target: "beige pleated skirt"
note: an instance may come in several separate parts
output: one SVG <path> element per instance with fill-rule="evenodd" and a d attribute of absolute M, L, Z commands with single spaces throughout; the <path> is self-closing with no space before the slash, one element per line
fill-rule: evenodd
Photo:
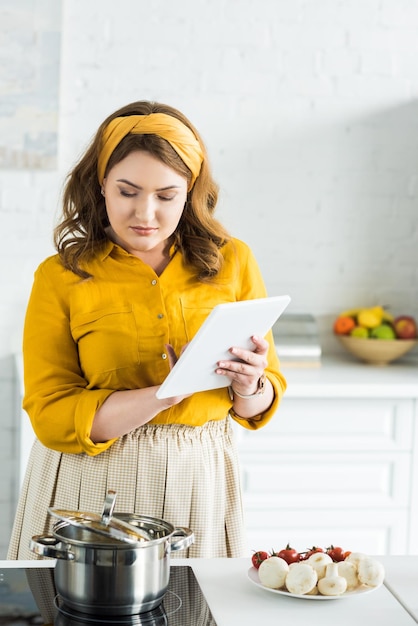
<path fill-rule="evenodd" d="M 120 438 L 106 451 L 94 457 L 84 454 L 66 454 L 47 449 L 37 439 L 33 446 L 19 500 L 7 559 L 34 559 L 39 558 L 29 549 L 30 540 L 34 535 L 51 534 L 53 525 L 58 520 L 48 515 L 48 507 L 89 512 L 101 513 L 107 491 L 111 489 L 117 492 L 115 512 L 148 515 L 162 519 L 172 524 L 189 528 L 194 532 L 195 541 L 189 549 L 173 552 L 171 556 L 208 558 L 219 557 L 240 557 L 246 555 L 245 535 L 241 494 L 239 465 L 229 416 L 225 420 L 210 422 L 202 427 L 193 427 L 179 424 L 161 425 L 148 424 Z"/>

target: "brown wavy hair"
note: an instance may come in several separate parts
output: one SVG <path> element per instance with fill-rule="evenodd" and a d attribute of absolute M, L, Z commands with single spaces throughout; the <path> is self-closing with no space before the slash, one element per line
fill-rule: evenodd
<path fill-rule="evenodd" d="M 69 174 L 66 180 L 63 193 L 62 219 L 54 231 L 54 243 L 64 266 L 84 279 L 91 276 L 82 266 L 97 254 L 109 240 L 105 230 L 109 224 L 104 199 L 102 195 L 97 173 L 97 166 L 103 130 L 111 120 L 117 117 L 136 115 L 147 115 L 153 113 L 164 113 L 175 117 L 192 130 L 201 145 L 204 157 L 199 175 L 188 195 L 181 219 L 173 236 L 175 245 L 183 254 L 186 262 L 195 268 L 197 277 L 204 281 L 216 276 L 222 266 L 222 256 L 219 249 L 231 238 L 226 230 L 213 216 L 218 198 L 218 187 L 211 175 L 206 149 L 200 136 L 188 119 L 179 111 L 167 105 L 154 102 L 140 101 L 129 104 L 110 115 L 101 125 L 84 154 Z M 157 135 L 128 134 L 119 144 L 112 154 L 107 165 L 105 177 L 111 168 L 131 153 L 138 150 L 146 151 L 183 176 L 190 182 L 191 172 L 168 142 Z"/>

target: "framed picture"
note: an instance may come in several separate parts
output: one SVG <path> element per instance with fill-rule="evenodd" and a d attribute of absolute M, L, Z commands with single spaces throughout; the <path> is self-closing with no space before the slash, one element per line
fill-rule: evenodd
<path fill-rule="evenodd" d="M 57 154 L 60 52 L 61 44 L 61 0 L 0 0 L 0 95 L 0 169 L 36 169 L 47 170 L 56 168 Z"/>

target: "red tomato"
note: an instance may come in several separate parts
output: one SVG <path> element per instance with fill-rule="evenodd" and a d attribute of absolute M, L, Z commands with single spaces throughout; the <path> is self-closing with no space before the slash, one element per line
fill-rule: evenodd
<path fill-rule="evenodd" d="M 320 547 L 313 546 L 313 547 L 308 550 L 308 551 L 301 553 L 300 554 L 300 560 L 306 560 L 313 554 L 319 552 L 324 552 L 324 550 Z"/>
<path fill-rule="evenodd" d="M 345 552 L 344 553 L 344 560 L 348 558 L 348 557 L 351 553 L 351 551 L 347 551 Z"/>
<path fill-rule="evenodd" d="M 267 552 L 263 551 L 256 551 L 252 556 L 252 565 L 257 569 L 259 568 L 262 562 L 268 558 L 269 558 L 269 554 Z"/>
<path fill-rule="evenodd" d="M 345 558 L 345 551 L 340 547 L 334 547 L 332 544 L 328 549 L 327 547 L 326 553 L 331 557 L 334 562 L 339 562 L 344 560 Z"/>
<path fill-rule="evenodd" d="M 277 553 L 274 552 L 274 555 L 279 557 L 286 561 L 289 564 L 297 562 L 301 561 L 300 560 L 300 555 L 295 549 L 291 548 L 289 544 L 287 544 L 286 548 L 281 550 Z"/>

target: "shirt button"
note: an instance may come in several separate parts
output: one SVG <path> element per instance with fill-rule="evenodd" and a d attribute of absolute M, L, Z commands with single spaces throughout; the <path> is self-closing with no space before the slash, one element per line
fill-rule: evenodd
<path fill-rule="evenodd" d="M 151 282 L 151 283 L 154 287 L 157 283 L 157 280 L 155 279 L 154 278 Z"/>
<path fill-rule="evenodd" d="M 161 356 L 163 360 L 167 359 L 167 355 L 166 353 L 162 353 L 162 354 Z"/>
<path fill-rule="evenodd" d="M 165 316 L 161 313 L 157 315 L 158 319 L 161 319 Z"/>

